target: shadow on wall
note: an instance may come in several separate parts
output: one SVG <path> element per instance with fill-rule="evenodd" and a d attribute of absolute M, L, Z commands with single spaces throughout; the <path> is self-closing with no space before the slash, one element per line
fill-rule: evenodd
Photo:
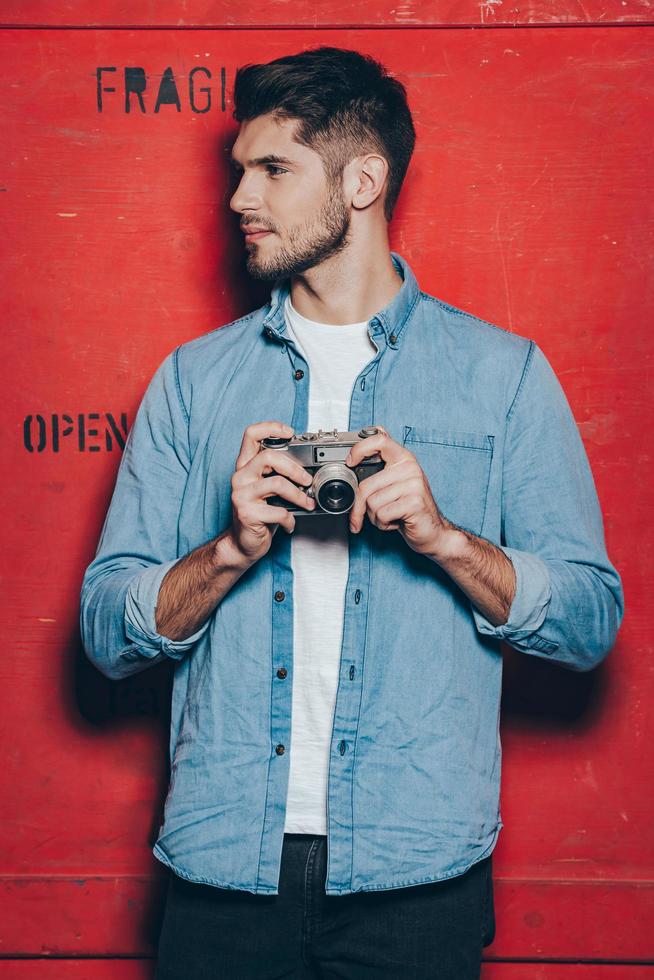
<path fill-rule="evenodd" d="M 575 672 L 543 659 L 522 654 L 503 643 L 502 654 L 504 659 L 502 705 L 502 720 L 504 725 L 541 730 L 564 730 L 570 727 L 582 728 L 589 727 L 600 717 L 605 700 L 609 695 L 608 667 L 605 662 L 589 672 Z M 109 732 L 132 720 L 152 717 L 157 719 L 156 727 L 167 740 L 170 724 L 170 710 L 173 662 L 165 662 L 120 680 L 109 680 L 93 666 L 84 653 L 80 635 L 76 639 L 77 654 L 75 670 L 76 703 L 81 716 L 91 725 Z M 609 658 L 618 656 L 619 640 Z"/>
<path fill-rule="evenodd" d="M 123 727 L 126 721 L 142 718 L 153 717 L 158 718 L 157 728 L 168 734 L 170 723 L 170 709 L 173 662 L 164 662 L 120 680 L 112 680 L 104 676 L 87 658 L 83 648 L 81 638 L 78 634 L 75 674 L 76 703 L 80 714 L 91 726 L 103 728 L 108 733 L 115 729 Z"/>
<path fill-rule="evenodd" d="M 504 661 L 501 716 L 504 727 L 547 731 L 559 731 L 573 728 L 580 730 L 591 727 L 600 717 L 605 700 L 609 693 L 607 665 L 605 661 L 591 671 L 577 672 L 540 658 L 519 653 L 506 644 L 501 644 Z M 616 657 L 619 641 L 609 658 Z"/>
<path fill-rule="evenodd" d="M 273 281 L 254 279 L 248 272 L 246 267 L 247 251 L 243 234 L 240 228 L 241 214 L 231 210 L 229 203 L 238 185 L 238 180 L 232 171 L 229 163 L 231 150 L 239 131 L 238 125 L 234 122 L 225 134 L 214 144 L 215 185 L 223 190 L 218 197 L 213 223 L 213 231 L 216 242 L 224 242 L 227 234 L 228 244 L 220 248 L 220 256 L 216 266 L 214 283 L 221 293 L 228 289 L 235 311 L 235 318 L 246 315 L 269 302 Z M 263 224 L 270 221 L 270 216 L 262 212 L 259 216 Z"/>

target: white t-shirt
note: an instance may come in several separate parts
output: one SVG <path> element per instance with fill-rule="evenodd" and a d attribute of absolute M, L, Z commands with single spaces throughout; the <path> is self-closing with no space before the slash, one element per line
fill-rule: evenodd
<path fill-rule="evenodd" d="M 296 516 L 296 525 L 291 537 L 291 562 L 293 574 L 294 620 L 292 719 L 289 781 L 284 832 L 327 835 L 327 780 L 333 717 L 339 674 L 345 591 L 349 569 L 349 513 L 344 515 Z M 293 307 L 289 295 L 284 306 L 288 336 L 294 340 L 306 359 L 309 367 L 308 431 L 349 429 L 350 400 L 354 382 L 364 366 L 376 355 L 377 351 L 367 332 L 368 321 L 345 325 L 323 324 L 303 317 Z"/>

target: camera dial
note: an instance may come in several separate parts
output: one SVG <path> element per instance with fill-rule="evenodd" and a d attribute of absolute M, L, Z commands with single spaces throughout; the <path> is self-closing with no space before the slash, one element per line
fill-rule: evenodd
<path fill-rule="evenodd" d="M 269 448 L 282 449 L 286 447 L 293 437 L 266 437 L 261 440 L 261 448 Z"/>

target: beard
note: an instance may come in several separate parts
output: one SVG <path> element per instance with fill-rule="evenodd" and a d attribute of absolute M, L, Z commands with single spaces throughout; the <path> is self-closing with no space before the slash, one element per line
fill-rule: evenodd
<path fill-rule="evenodd" d="M 248 252 L 246 264 L 248 273 L 256 279 L 272 281 L 303 272 L 345 249 L 349 243 L 351 213 L 343 198 L 340 185 L 330 187 L 319 212 L 314 218 L 302 225 L 290 227 L 287 234 L 289 244 L 278 249 L 273 255 L 266 259 L 259 255 L 259 248 L 253 243 Z"/>

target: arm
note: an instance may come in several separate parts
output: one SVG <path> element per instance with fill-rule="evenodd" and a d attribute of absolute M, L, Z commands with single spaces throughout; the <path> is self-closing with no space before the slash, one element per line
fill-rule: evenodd
<path fill-rule="evenodd" d="M 162 580 L 179 559 L 177 533 L 180 506 L 190 465 L 187 418 L 179 393 L 176 350 L 166 358 L 155 373 L 146 391 L 129 434 L 119 468 L 115 487 L 94 559 L 86 570 L 81 588 L 80 623 L 83 644 L 88 657 L 102 673 L 115 680 L 140 671 L 167 658 L 181 659 L 208 626 L 208 621 L 193 634 L 178 642 L 158 632 L 154 622 L 155 602 Z"/>
<path fill-rule="evenodd" d="M 517 390 L 507 414 L 502 489 L 502 544 L 498 545 L 456 527 L 441 514 L 426 477 L 413 453 L 390 438 L 383 429 L 353 445 L 344 462 L 353 468 L 366 456 L 380 453 L 385 468 L 360 482 L 350 516 L 350 531 L 359 533 L 365 515 L 382 531 L 398 530 L 412 549 L 441 565 L 471 600 L 473 618 L 480 633 L 506 641 L 520 651 L 538 656 L 548 656 L 572 670 L 591 670 L 610 650 L 623 616 L 623 599 L 620 578 L 606 555 L 601 512 L 588 460 L 573 416 L 559 382 L 542 352 L 532 342 Z"/>
<path fill-rule="evenodd" d="M 436 539 L 436 544 L 429 557 L 440 565 L 465 593 L 474 605 L 494 627 L 507 623 L 516 592 L 516 575 L 512 562 L 501 549 L 486 540 L 457 527 L 440 515 L 443 522 L 443 528 Z"/>
<path fill-rule="evenodd" d="M 261 440 L 267 436 L 291 435 L 293 429 L 278 421 L 252 423 L 245 430 L 231 481 L 232 523 L 218 538 L 196 549 L 169 569 L 161 582 L 156 600 L 156 620 L 155 629 L 178 642 L 188 642 L 213 611 L 227 592 L 248 568 L 266 554 L 278 527 L 282 525 L 289 534 L 293 532 L 296 518 L 283 507 L 268 504 L 266 498 L 277 493 L 296 504 L 313 509 L 316 502 L 299 488 L 310 484 L 313 478 L 298 463 L 270 449 L 261 452 Z"/>
<path fill-rule="evenodd" d="M 236 547 L 229 528 L 217 538 L 194 550 L 171 567 L 163 579 L 157 596 L 155 628 L 158 633 L 177 641 L 186 639 L 200 629 L 223 598 L 250 565 Z"/>
<path fill-rule="evenodd" d="M 515 594 L 506 623 L 498 623 L 492 609 L 482 603 L 471 610 L 479 632 L 505 641 L 521 652 L 548 657 L 566 667 L 580 671 L 592 669 L 610 652 L 622 619 L 624 605 L 620 577 L 607 556 L 600 507 L 586 452 L 565 394 L 544 354 L 532 343 L 517 393 L 507 415 L 503 478 L 502 543 L 497 549 L 513 564 L 516 580 Z"/>
<path fill-rule="evenodd" d="M 278 493 L 297 504 L 311 508 L 316 504 L 294 483 L 311 484 L 311 477 L 300 465 L 272 450 L 259 452 L 262 437 L 292 434 L 292 429 L 279 421 L 255 423 L 246 428 L 232 481 L 232 525 L 220 535 L 181 558 L 169 558 L 178 553 L 177 526 L 190 463 L 188 417 L 180 395 L 176 350 L 164 361 L 150 382 L 129 435 L 95 558 L 87 568 L 82 585 L 80 620 L 82 639 L 88 657 L 104 675 L 117 680 L 169 658 L 181 660 L 207 630 L 212 612 L 243 573 L 269 550 L 274 533 L 281 524 L 291 534 L 296 520 L 284 507 L 268 505 L 266 498 Z M 262 480 L 262 474 L 277 474 Z"/>
<path fill-rule="evenodd" d="M 84 648 L 88 657 L 105 676 L 115 679 L 136 673 L 169 657 L 180 659 L 202 632 L 179 644 L 156 632 L 153 616 L 147 611 L 152 608 L 162 579 L 178 559 L 177 527 L 179 511 L 190 464 L 187 419 L 178 391 L 176 350 L 166 358 L 156 371 L 146 391 L 129 434 L 117 474 L 115 486 L 94 559 L 85 571 L 81 592 L 80 626 Z"/>

